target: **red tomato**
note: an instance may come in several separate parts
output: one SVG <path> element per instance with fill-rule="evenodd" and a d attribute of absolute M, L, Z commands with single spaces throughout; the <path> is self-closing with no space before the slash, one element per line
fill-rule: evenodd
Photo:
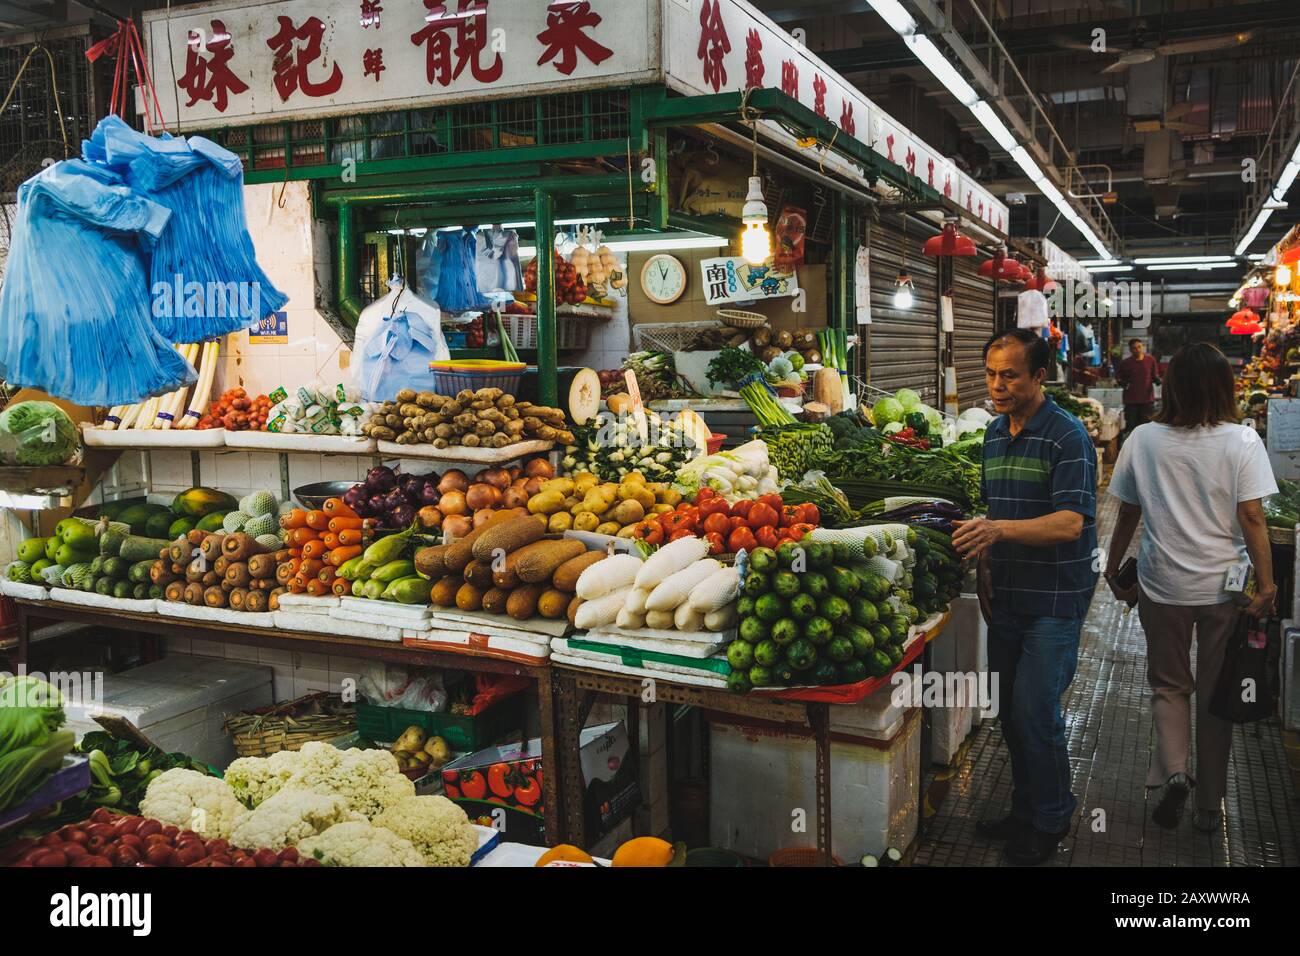
<path fill-rule="evenodd" d="M 670 535 L 668 539 L 669 541 L 673 541 L 687 537 L 695 537 L 697 536 L 693 530 L 686 528 L 679 528 Z"/>
<path fill-rule="evenodd" d="M 489 768 L 488 777 L 489 788 L 495 796 L 504 798 L 512 795 L 514 788 L 511 782 L 511 775 L 509 766 L 504 763 L 496 763 Z"/>
<path fill-rule="evenodd" d="M 737 515 L 733 515 L 728 518 L 729 526 L 729 532 L 738 528 L 747 528 L 748 526 L 746 518 Z"/>
<path fill-rule="evenodd" d="M 637 524 L 633 532 L 633 537 L 640 540 L 644 540 L 648 543 L 654 545 L 664 542 L 664 532 L 657 522 L 649 521 L 642 521 Z"/>
<path fill-rule="evenodd" d="M 810 502 L 798 506 L 799 516 L 799 523 L 805 523 L 815 526 L 820 523 L 820 514 L 818 506 Z"/>
<path fill-rule="evenodd" d="M 717 497 L 717 492 L 713 489 L 706 486 L 699 490 L 696 497 L 696 503 L 701 504 L 713 498 Z"/>
<path fill-rule="evenodd" d="M 715 532 L 711 532 L 704 535 L 710 546 L 709 551 L 709 555 L 717 555 L 725 552 L 726 546 L 723 534 Z"/>
<path fill-rule="evenodd" d="M 171 847 L 163 843 L 157 843 L 149 846 L 145 852 L 144 857 L 147 862 L 156 867 L 167 867 L 171 865 L 173 860 L 174 852 Z"/>
<path fill-rule="evenodd" d="M 696 509 L 696 505 L 683 500 L 673 509 L 678 513 L 694 513 Z"/>
<path fill-rule="evenodd" d="M 784 528 L 797 523 L 801 520 L 797 506 L 785 505 L 781 508 L 780 526 Z"/>
<path fill-rule="evenodd" d="M 724 513 L 716 512 L 717 511 L 708 514 L 703 523 L 703 530 L 707 533 L 714 533 L 723 534 L 730 530 L 730 520 Z"/>
<path fill-rule="evenodd" d="M 705 517 L 714 514 L 728 515 L 730 512 L 730 507 L 725 498 L 719 497 L 713 497 L 699 505 L 700 514 Z"/>
<path fill-rule="evenodd" d="M 89 820 L 93 823 L 106 823 L 113 822 L 115 815 L 105 807 L 99 807 L 91 815 Z"/>
<path fill-rule="evenodd" d="M 746 519 L 749 527 L 756 529 L 767 526 L 774 527 L 779 523 L 779 513 L 760 499 L 750 510 Z"/>
<path fill-rule="evenodd" d="M 728 540 L 728 550 L 733 553 L 742 550 L 753 551 L 757 544 L 753 531 L 746 527 L 740 527 L 731 531 Z"/>
<path fill-rule="evenodd" d="M 814 529 L 814 525 L 803 523 L 797 523 L 788 529 L 790 540 L 799 541 Z"/>
<path fill-rule="evenodd" d="M 756 529 L 755 534 L 756 541 L 759 546 L 771 548 L 775 549 L 779 545 L 780 539 L 777 529 L 770 525 L 764 525 Z"/>
<path fill-rule="evenodd" d="M 461 789 L 465 797 L 472 800 L 482 800 L 487 794 L 487 785 L 483 774 L 478 771 L 470 771 L 461 775 Z"/>
<path fill-rule="evenodd" d="M 753 499 L 743 499 L 731 504 L 729 510 L 731 515 L 746 518 L 754 503 Z"/>
<path fill-rule="evenodd" d="M 755 502 L 759 503 L 766 504 L 779 514 L 784 503 L 779 494 L 769 493 L 758 497 Z"/>

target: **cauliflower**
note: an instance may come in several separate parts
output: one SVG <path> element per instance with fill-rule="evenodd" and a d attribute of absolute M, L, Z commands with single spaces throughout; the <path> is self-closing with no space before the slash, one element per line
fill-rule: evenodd
<path fill-rule="evenodd" d="M 231 844 L 236 847 L 281 849 L 318 834 L 338 823 L 364 819 L 359 815 L 349 810 L 346 799 L 338 795 L 323 795 L 307 791 L 285 790 L 265 800 L 235 826 L 230 837 Z"/>
<path fill-rule="evenodd" d="M 301 856 L 313 858 L 327 866 L 360 867 L 425 867 L 424 858 L 411 842 L 386 829 L 363 822 L 344 822 L 336 824 L 318 835 L 302 841 L 297 848 Z"/>
<path fill-rule="evenodd" d="M 309 742 L 299 751 L 303 762 L 284 784 L 284 790 L 306 790 L 327 795 L 338 794 L 347 800 L 350 808 L 371 820 L 389 806 L 416 793 L 413 782 L 401 774 L 395 757 L 389 751 L 350 749 L 343 752 L 325 743 Z"/>
<path fill-rule="evenodd" d="M 255 809 L 264 801 L 278 793 L 295 773 L 303 767 L 305 760 L 300 752 L 285 750 L 276 753 L 267 758 L 255 757 L 238 758 L 229 765 L 223 776 L 240 801 L 251 809 Z"/>
<path fill-rule="evenodd" d="M 478 844 L 477 833 L 470 823 L 464 810 L 444 796 L 411 796 L 403 799 L 389 807 L 373 819 L 374 825 L 385 828 L 410 841 L 424 857 L 426 865 L 434 867 L 467 867 Z"/>
<path fill-rule="evenodd" d="M 174 768 L 164 772 L 150 783 L 139 808 L 142 816 L 196 832 L 205 839 L 228 839 L 235 828 L 247 813 L 225 781 L 188 769 Z"/>

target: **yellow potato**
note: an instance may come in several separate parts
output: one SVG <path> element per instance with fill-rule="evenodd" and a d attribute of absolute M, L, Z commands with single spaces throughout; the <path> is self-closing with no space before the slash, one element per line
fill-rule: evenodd
<path fill-rule="evenodd" d="M 549 515 L 563 509 L 565 496 L 559 490 L 541 491 L 529 499 L 527 508 L 531 514 Z"/>
<path fill-rule="evenodd" d="M 598 534 L 610 535 L 612 536 L 617 535 L 621 529 L 617 522 L 610 521 L 601 524 L 594 530 Z"/>
<path fill-rule="evenodd" d="M 670 487 L 666 487 L 664 491 L 656 494 L 656 500 L 660 503 L 669 505 L 670 507 L 674 507 L 681 502 L 682 498 L 681 494 Z"/>
<path fill-rule="evenodd" d="M 637 524 L 629 524 L 619 530 L 616 536 L 622 538 L 631 538 L 635 536 L 635 532 L 637 528 Z"/>
<path fill-rule="evenodd" d="M 573 522 L 573 516 L 569 513 L 565 511 L 559 511 L 549 516 L 547 530 L 551 533 L 562 533 L 571 529 Z"/>
<path fill-rule="evenodd" d="M 650 513 L 656 515 L 669 513 L 675 510 L 673 505 L 663 503 L 654 505 L 650 510 Z"/>
<path fill-rule="evenodd" d="M 584 496 L 592 488 L 596 487 L 600 484 L 599 479 L 596 475 L 590 472 L 580 472 L 574 478 L 574 494 Z"/>
<path fill-rule="evenodd" d="M 561 498 L 574 494 L 575 484 L 574 479 L 568 478 L 556 478 L 543 482 L 540 488 L 540 493 L 546 493 L 556 491 L 561 493 Z"/>
<path fill-rule="evenodd" d="M 573 521 L 573 530 L 589 532 L 594 531 L 600 525 L 600 520 L 596 515 L 589 513 L 577 514 Z"/>
<path fill-rule="evenodd" d="M 645 485 L 645 479 L 643 473 L 638 470 L 633 470 L 623 477 L 623 482 L 633 482 Z"/>

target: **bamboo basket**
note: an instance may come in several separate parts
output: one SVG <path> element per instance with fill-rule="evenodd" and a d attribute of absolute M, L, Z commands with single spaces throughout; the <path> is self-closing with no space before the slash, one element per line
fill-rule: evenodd
<path fill-rule="evenodd" d="M 224 729 L 231 735 L 236 752 L 241 757 L 264 757 L 283 750 L 298 751 L 306 743 L 314 741 L 322 742 L 354 732 L 356 727 L 355 709 L 343 703 L 340 695 L 321 691 L 309 694 L 288 702 L 232 716 L 224 723 Z"/>
<path fill-rule="evenodd" d="M 1271 543 L 1282 546 L 1295 546 L 1295 530 L 1291 529 L 1268 526 L 1268 536 Z"/>

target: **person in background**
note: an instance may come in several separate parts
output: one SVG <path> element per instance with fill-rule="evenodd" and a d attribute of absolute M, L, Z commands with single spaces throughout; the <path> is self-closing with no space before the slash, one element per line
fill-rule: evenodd
<path fill-rule="evenodd" d="M 1129 341 L 1130 355 L 1119 363 L 1116 374 L 1116 381 L 1125 388 L 1122 397 L 1125 410 L 1125 432 L 1126 438 L 1138 426 L 1150 420 L 1155 402 L 1154 386 L 1161 384 L 1158 365 L 1155 358 L 1145 353 L 1145 346 L 1141 339 L 1135 338 Z"/>
<path fill-rule="evenodd" d="M 1230 364 L 1216 347 L 1201 342 L 1180 348 L 1169 363 L 1161 410 L 1154 420 L 1135 429 L 1120 452 L 1108 489 L 1121 503 L 1106 563 L 1105 579 L 1118 599 L 1137 604 L 1147 644 L 1147 666 L 1157 743 L 1147 778 L 1148 788 L 1159 788 L 1152 817 L 1160 827 L 1176 828 L 1189 793 L 1194 786 L 1197 802 L 1192 825 L 1206 832 L 1219 827 L 1233 725 L 1209 713 L 1209 703 L 1241 610 L 1223 586 L 1229 567 L 1251 560 L 1258 588 L 1246 611 L 1257 618 L 1269 614 L 1277 593 L 1262 499 L 1278 490 L 1263 443 L 1253 429 L 1240 425 Z M 1145 525 L 1138 555 L 1138 585 L 1125 589 L 1117 585 L 1115 575 L 1140 521 Z M 1190 771 L 1191 696 L 1196 693 L 1196 779 Z M 1197 648 L 1196 674 L 1189 661 L 1194 631 Z"/>
<path fill-rule="evenodd" d="M 984 439 L 981 490 L 988 507 L 988 517 L 959 522 L 951 542 L 962 555 L 979 557 L 981 606 L 989 625 L 989 670 L 997 673 L 997 703 L 1003 734 L 1010 754 L 1013 784 L 1011 812 L 1006 818 L 977 824 L 977 833 L 986 839 L 1005 840 L 1008 860 L 1032 865 L 1049 860 L 1068 831 L 1078 802 L 1073 794 L 1061 699 L 1075 673 L 1082 623 L 1097 583 L 1095 515 L 1097 453 L 1081 421 L 1046 397 L 1042 387 L 1049 360 L 1048 344 L 1034 331 L 1017 329 L 997 334 L 984 347 L 987 387 L 998 417 L 989 423 Z"/>

